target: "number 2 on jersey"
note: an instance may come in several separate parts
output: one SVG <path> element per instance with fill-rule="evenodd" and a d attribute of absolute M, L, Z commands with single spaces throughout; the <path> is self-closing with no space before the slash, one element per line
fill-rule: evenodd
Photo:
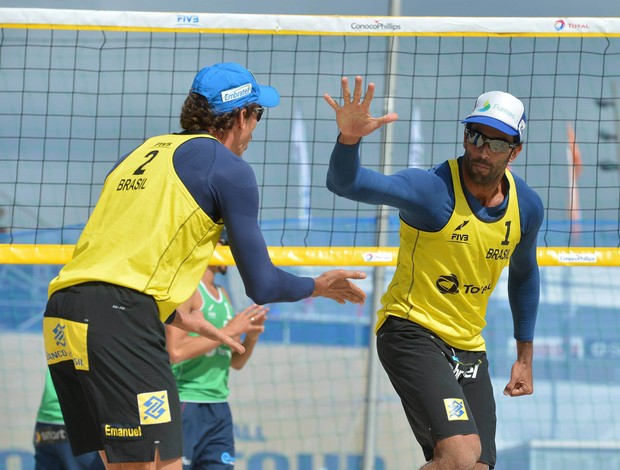
<path fill-rule="evenodd" d="M 140 175 L 144 174 L 145 170 L 145 166 L 149 163 L 156 157 L 159 152 L 158 150 L 153 150 L 146 154 L 144 158 L 147 158 L 147 161 L 145 162 L 136 169 L 133 174 L 136 175 Z"/>

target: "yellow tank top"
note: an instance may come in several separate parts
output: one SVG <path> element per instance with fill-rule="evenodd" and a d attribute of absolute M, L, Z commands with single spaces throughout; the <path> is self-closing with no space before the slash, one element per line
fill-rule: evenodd
<path fill-rule="evenodd" d="M 438 232 L 427 232 L 413 228 L 401 220 L 400 231 L 400 246 L 395 274 L 381 301 L 383 306 L 378 312 L 376 331 L 390 314 L 411 320 L 433 332 L 451 346 L 459 349 L 477 351 L 485 351 L 485 342 L 481 333 L 486 324 L 485 317 L 489 297 L 521 236 L 519 209 L 514 180 L 510 172 L 506 171 L 509 188 L 507 209 L 502 218 L 494 222 L 483 222 L 472 213 L 463 191 L 457 160 L 449 160 L 455 196 L 455 207 L 447 224 Z"/>
<path fill-rule="evenodd" d="M 173 165 L 173 154 L 180 145 L 191 139 L 202 138 L 216 139 L 208 135 L 163 135 L 148 139 L 121 162 L 106 178 L 100 198 L 79 239 L 71 260 L 50 283 L 49 295 L 60 289 L 88 281 L 102 281 L 130 288 L 153 297 L 158 306 L 160 319 L 164 322 L 178 305 L 190 297 L 200 280 L 217 243 L 223 226 L 221 221 L 214 221 L 201 209 L 177 175 Z"/>

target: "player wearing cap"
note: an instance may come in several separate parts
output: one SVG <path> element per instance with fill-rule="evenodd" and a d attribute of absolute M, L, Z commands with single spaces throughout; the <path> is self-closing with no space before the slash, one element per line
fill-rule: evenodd
<path fill-rule="evenodd" d="M 369 112 L 375 85 L 370 83 L 362 100 L 362 78 L 357 76 L 352 97 L 346 77 L 342 79 L 343 105 L 339 105 L 326 93 L 325 100 L 335 111 L 340 134 L 331 156 L 327 179 L 327 187 L 338 195 L 361 202 L 389 205 L 398 208 L 401 222 L 398 262 L 392 281 L 383 297 L 376 326 L 378 355 L 403 405 L 407 418 L 428 462 L 423 469 L 494 469 L 496 458 L 495 440 L 496 412 L 483 335 L 488 299 L 509 259 L 508 292 L 513 319 L 517 354 L 504 395 L 519 396 L 533 393 L 532 368 L 534 331 L 539 299 L 539 272 L 536 257 L 537 235 L 543 219 L 543 206 L 539 196 L 507 168 L 522 150 L 526 118 L 522 102 L 508 93 L 497 91 L 485 93 L 478 98 L 470 115 L 464 121 L 463 156 L 448 160 L 428 170 L 410 168 L 389 176 L 361 167 L 359 152 L 361 138 L 398 118 L 394 112 L 374 119 Z"/>
<path fill-rule="evenodd" d="M 164 322 L 220 342 L 241 353 L 245 349 L 206 320 L 201 312 L 174 311 L 194 292 L 216 245 L 225 222 L 232 252 L 249 297 L 258 304 L 298 300 L 311 296 L 323 296 L 341 302 L 363 303 L 366 294 L 348 279 L 366 277 L 360 271 L 330 270 L 313 279 L 295 276 L 273 266 L 257 221 L 259 204 L 257 183 L 250 165 L 241 158 L 266 107 L 277 106 L 281 97 L 271 86 L 259 85 L 248 70 L 236 63 L 219 63 L 198 72 L 181 111 L 181 133 L 156 136 L 149 139 L 120 160 L 108 174 L 99 199 L 76 246 L 72 259 L 51 282 L 43 327 L 47 360 L 59 399 L 74 455 L 98 449 L 109 468 L 137 469 L 154 468 L 180 469 L 182 451 L 179 397 L 165 346 Z"/>

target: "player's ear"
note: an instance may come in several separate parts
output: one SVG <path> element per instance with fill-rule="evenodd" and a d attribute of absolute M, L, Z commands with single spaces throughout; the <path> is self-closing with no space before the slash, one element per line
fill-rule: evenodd
<path fill-rule="evenodd" d="M 248 109 L 249 108 L 242 108 L 239 114 L 239 119 L 242 121 L 243 125 L 244 127 L 245 125 L 251 117 L 251 114 Z"/>
<path fill-rule="evenodd" d="M 239 112 L 235 117 L 234 119 L 234 123 L 233 127 L 236 128 L 240 128 L 240 129 L 244 128 L 247 123 L 249 116 L 247 110 L 248 109 L 242 108 Z"/>
<path fill-rule="evenodd" d="M 517 147 L 516 147 L 513 149 L 509 158 L 509 162 L 510 162 L 514 161 L 523 148 L 522 144 L 521 144 Z"/>

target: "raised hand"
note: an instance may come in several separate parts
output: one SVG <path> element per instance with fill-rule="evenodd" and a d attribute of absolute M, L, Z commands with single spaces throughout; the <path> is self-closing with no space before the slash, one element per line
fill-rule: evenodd
<path fill-rule="evenodd" d="M 339 140 L 343 143 L 348 144 L 355 143 L 361 138 L 371 133 L 385 124 L 392 122 L 398 119 L 397 113 L 390 113 L 377 118 L 372 117 L 369 110 L 374 94 L 375 86 L 374 82 L 369 83 L 363 101 L 362 98 L 362 76 L 356 76 L 354 90 L 352 99 L 349 87 L 348 78 L 343 77 L 341 81 L 342 85 L 343 102 L 342 106 L 338 105 L 328 93 L 324 94 L 324 99 L 336 113 L 336 119 L 341 135 Z"/>
<path fill-rule="evenodd" d="M 361 271 L 356 271 L 339 269 L 325 272 L 315 279 L 315 289 L 312 295 L 314 297 L 324 297 L 332 299 L 343 305 L 347 301 L 357 304 L 363 304 L 366 298 L 365 292 L 360 288 L 348 279 L 366 279 L 366 274 Z"/>
<path fill-rule="evenodd" d="M 253 304 L 237 314 L 229 321 L 223 329 L 223 331 L 227 334 L 235 338 L 243 334 L 247 334 L 253 336 L 257 336 L 264 331 L 264 324 L 268 308 L 266 307 Z"/>

